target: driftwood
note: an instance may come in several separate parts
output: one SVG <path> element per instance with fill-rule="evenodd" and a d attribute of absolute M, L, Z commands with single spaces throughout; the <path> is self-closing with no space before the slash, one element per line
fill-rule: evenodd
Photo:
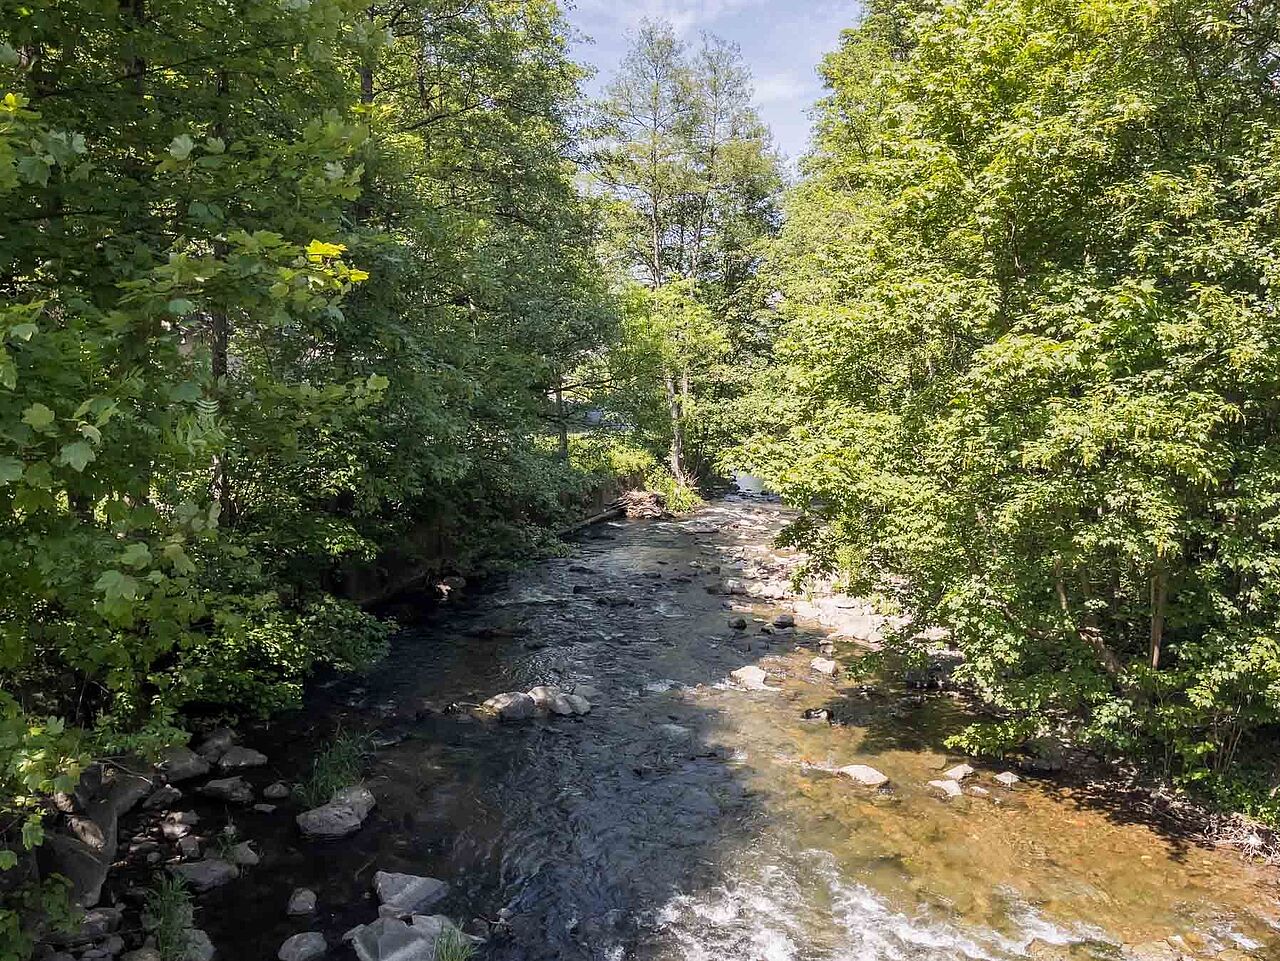
<path fill-rule="evenodd" d="M 591 526 L 625 516 L 626 512 L 625 508 L 620 502 L 616 502 L 600 513 L 599 513 L 578 522 L 558 532 L 560 537 L 566 537 Z"/>
<path fill-rule="evenodd" d="M 655 519 L 667 516 L 665 505 L 665 498 L 661 493 L 642 490 L 634 490 L 626 493 L 611 503 L 603 510 L 560 531 L 558 536 L 565 537 L 594 525 L 622 517 Z"/>

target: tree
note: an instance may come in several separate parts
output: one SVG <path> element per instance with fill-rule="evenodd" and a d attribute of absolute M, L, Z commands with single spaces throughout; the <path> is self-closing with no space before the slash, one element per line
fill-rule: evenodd
<path fill-rule="evenodd" d="M 898 595 L 914 618 L 904 646 L 925 626 L 943 625 L 967 657 L 963 676 L 1006 717 L 970 733 L 966 745 L 991 750 L 1061 726 L 1088 743 L 1163 760 L 1185 779 L 1213 781 L 1274 735 L 1280 716 L 1280 655 L 1276 634 L 1280 540 L 1272 519 L 1280 488 L 1276 382 L 1278 333 L 1271 295 L 1278 225 L 1268 199 L 1276 188 L 1277 105 L 1271 47 L 1277 11 L 1256 5 L 976 2 L 876 5 L 823 67 L 830 88 L 807 181 L 795 190 L 767 274 L 783 295 L 784 427 L 759 436 L 750 457 L 808 516 L 794 536 L 816 550 L 821 565 Z"/>

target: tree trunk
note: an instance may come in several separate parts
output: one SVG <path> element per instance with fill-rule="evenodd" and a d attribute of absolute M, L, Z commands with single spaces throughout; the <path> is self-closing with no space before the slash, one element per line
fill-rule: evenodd
<path fill-rule="evenodd" d="M 568 432 L 563 393 L 563 378 L 562 374 L 557 374 L 555 393 L 556 415 L 558 430 L 558 440 L 559 456 L 562 461 L 568 462 L 569 458 Z"/>
<path fill-rule="evenodd" d="M 672 427 L 672 438 L 670 456 L 670 466 L 677 482 L 682 485 L 687 485 L 685 466 L 683 414 L 682 395 L 678 392 L 673 374 L 669 371 L 664 375 Z"/>
<path fill-rule="evenodd" d="M 1151 582 L 1151 597 L 1152 611 L 1150 633 L 1150 665 L 1153 670 L 1159 670 L 1160 666 L 1168 600 L 1168 573 L 1161 561 L 1157 563 Z"/>

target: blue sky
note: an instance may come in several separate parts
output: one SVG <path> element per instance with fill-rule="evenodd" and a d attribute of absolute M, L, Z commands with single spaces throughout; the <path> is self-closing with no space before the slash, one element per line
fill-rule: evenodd
<path fill-rule="evenodd" d="M 822 92 L 815 70 L 823 55 L 835 47 L 841 30 L 853 24 L 859 9 L 857 0 L 640 0 L 571 0 L 568 17 L 579 32 L 592 39 L 575 45 L 575 57 L 599 69 L 591 90 L 597 92 L 628 47 L 628 33 L 645 18 L 667 19 L 684 38 L 696 42 L 700 32 L 707 31 L 738 43 L 754 75 L 758 106 L 780 149 L 794 161 L 806 150 L 810 131 L 809 109 Z"/>

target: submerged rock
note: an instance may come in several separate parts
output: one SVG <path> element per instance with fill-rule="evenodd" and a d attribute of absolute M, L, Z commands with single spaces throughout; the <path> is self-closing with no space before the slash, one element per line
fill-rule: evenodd
<path fill-rule="evenodd" d="M 484 702 L 481 708 L 494 715 L 501 721 L 508 722 L 526 720 L 534 717 L 537 709 L 534 700 L 527 694 L 519 692 L 510 692 L 497 695 Z"/>
<path fill-rule="evenodd" d="M 296 821 L 304 836 L 314 838 L 335 838 L 344 837 L 357 831 L 376 805 L 376 800 L 370 791 L 362 785 L 356 785 L 336 792 L 327 804 L 297 815 Z"/>
<path fill-rule="evenodd" d="M 954 798 L 961 797 L 963 793 L 960 783 L 952 779 L 941 779 L 928 781 L 928 787 L 942 794 L 949 799 Z"/>
<path fill-rule="evenodd" d="M 768 675 L 765 671 L 754 665 L 749 665 L 731 672 L 731 678 L 741 686 L 749 690 L 765 690 L 769 689 L 766 683 Z"/>
<path fill-rule="evenodd" d="M 784 629 L 794 627 L 796 622 L 793 614 L 787 613 L 780 613 L 773 620 L 773 626 Z"/>
<path fill-rule="evenodd" d="M 837 773 L 867 787 L 877 788 L 888 784 L 890 779 L 880 771 L 867 765 L 856 764 L 839 768 Z"/>
<path fill-rule="evenodd" d="M 732 630 L 741 631 L 746 629 L 748 625 L 746 618 L 741 616 L 736 616 L 729 619 L 728 625 Z"/>
<path fill-rule="evenodd" d="M 407 917 L 442 900 L 450 889 L 446 883 L 437 879 L 398 873 L 380 871 L 374 875 L 373 885 L 380 903 L 379 914 L 384 917 Z"/>
<path fill-rule="evenodd" d="M 436 952 L 436 941 L 424 932 L 415 930 L 403 921 L 385 917 L 367 925 L 362 925 L 349 932 L 352 946 L 359 961 L 434 961 Z"/>
<path fill-rule="evenodd" d="M 579 694 L 564 694 L 564 699 L 569 705 L 575 715 L 587 715 L 591 710 L 592 706 L 587 698 Z"/>
<path fill-rule="evenodd" d="M 324 956 L 328 950 L 328 945 L 323 935 L 318 932 L 307 932 L 292 936 L 284 942 L 277 954 L 279 961 L 313 961 Z"/>

